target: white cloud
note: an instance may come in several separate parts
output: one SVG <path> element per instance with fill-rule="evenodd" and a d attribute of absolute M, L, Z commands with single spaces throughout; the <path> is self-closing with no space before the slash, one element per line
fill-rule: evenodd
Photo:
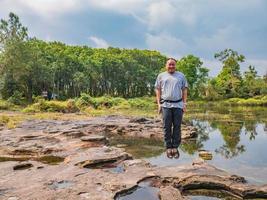
<path fill-rule="evenodd" d="M 138 12 L 146 3 L 146 1 L 140 0 L 107 0 L 103 1 L 99 0 L 87 0 L 90 6 L 108 10 L 112 10 L 121 13 L 133 13 L 131 12 L 136 11 Z M 147 2 L 149 2 L 148 0 Z"/>
<path fill-rule="evenodd" d="M 218 61 L 214 59 L 215 60 L 206 59 L 202 58 L 201 61 L 203 62 L 203 66 L 209 69 L 209 76 L 214 77 L 221 71 L 222 67 L 221 63 Z"/>
<path fill-rule="evenodd" d="M 148 12 L 147 21 L 149 28 L 153 30 L 154 29 L 158 29 L 165 25 L 169 25 L 169 24 L 173 23 L 173 22 L 175 18 L 175 8 L 167 1 L 160 1 L 158 2 L 152 3 L 148 8 Z"/>
<path fill-rule="evenodd" d="M 144 20 L 145 10 L 146 8 L 153 0 L 107 0 L 87 0 L 89 7 L 94 8 L 112 11 L 118 13 L 132 16 L 140 22 L 145 23 L 146 23 L 145 18 Z"/>
<path fill-rule="evenodd" d="M 211 7 L 217 10 L 219 10 L 224 11 L 225 9 L 230 11 L 234 11 L 237 12 L 245 9 L 251 9 L 260 7 L 266 3 L 265 0 L 246 0 L 246 2 L 245 4 L 243 0 L 236 0 L 232 1 L 226 0 L 215 0 L 217 1 L 209 0 L 204 0 L 206 1 L 205 3 L 201 2 L 204 7 L 206 7 L 206 10 L 209 10 Z M 195 0 L 190 0 L 193 1 Z"/>
<path fill-rule="evenodd" d="M 31 0 L 1 0 L 0 3 L 0 11 L 2 12 L 3 11 L 6 15 L 8 11 L 9 12 L 16 12 L 16 14 L 34 14 L 41 17 L 49 19 L 54 18 L 67 13 L 74 12 L 82 8 L 83 3 L 82 5 L 83 0 Z"/>
<path fill-rule="evenodd" d="M 154 35 L 147 33 L 146 36 L 146 43 L 149 49 L 155 49 L 169 56 L 177 57 L 181 57 L 180 55 L 184 53 L 185 49 L 187 49 L 187 47 L 185 43 L 180 39 L 168 34 L 169 33 L 162 33 L 158 35 Z"/>
<path fill-rule="evenodd" d="M 104 39 L 93 36 L 90 36 L 89 39 L 94 43 L 94 47 L 99 48 L 108 48 L 110 46 L 107 42 L 107 41 L 104 40 Z"/>
<path fill-rule="evenodd" d="M 241 30 L 238 29 L 238 28 L 231 25 L 228 26 L 223 28 L 219 28 L 213 35 L 207 35 L 200 37 L 196 37 L 194 40 L 196 44 L 196 48 L 200 50 L 204 48 L 205 50 L 209 50 L 214 52 L 220 50 L 227 48 L 237 48 L 241 45 L 239 43 L 238 45 L 238 40 L 236 37 L 241 34 Z"/>
<path fill-rule="evenodd" d="M 247 0 L 245 4 L 243 0 L 228 1 L 226 0 L 220 0 L 216 1 L 210 0 L 199 1 L 191 0 L 104 0 L 32 0 L 0 0 L 0 12 L 4 13 L 12 11 L 18 14 L 24 13 L 25 14 L 33 13 L 42 17 L 50 19 L 72 12 L 76 12 L 82 9 L 94 8 L 112 11 L 117 13 L 131 15 L 139 21 L 148 25 L 151 30 L 164 28 L 166 24 L 171 24 L 175 25 L 178 21 L 189 26 L 196 24 L 198 20 L 201 20 L 201 16 L 208 13 L 212 9 L 221 12 L 225 10 L 230 11 L 249 9 L 252 7 L 260 7 L 264 2 L 264 0 Z"/>
<path fill-rule="evenodd" d="M 44 0 L 33 0 L 35 1 L 29 0 L 19 0 L 22 2 L 28 7 L 37 13 L 39 13 L 44 16 L 52 15 L 57 14 L 61 14 L 75 10 L 79 7 L 79 1 L 71 0 Z"/>
<path fill-rule="evenodd" d="M 256 70 L 258 73 L 258 75 L 262 76 L 267 74 L 267 59 L 248 59 L 243 63 L 241 65 L 241 71 L 243 72 L 248 70 L 248 66 L 250 65 L 254 66 Z"/>
<path fill-rule="evenodd" d="M 240 64 L 240 69 L 241 73 L 243 73 L 248 70 L 248 66 L 250 65 L 254 66 L 259 76 L 263 76 L 263 75 L 267 74 L 267 60 L 263 59 L 248 59 L 244 61 L 246 62 Z M 222 63 L 214 59 L 213 60 L 207 59 L 203 59 L 202 57 L 201 61 L 203 62 L 203 66 L 208 68 L 210 70 L 209 73 L 210 76 L 213 77 L 217 76 L 222 69 Z"/>

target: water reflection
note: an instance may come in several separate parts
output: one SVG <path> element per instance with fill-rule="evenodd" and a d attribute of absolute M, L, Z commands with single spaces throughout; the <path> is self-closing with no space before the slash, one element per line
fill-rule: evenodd
<path fill-rule="evenodd" d="M 113 139 L 113 144 L 126 144 L 125 148 L 136 158 L 145 158 L 154 165 L 165 166 L 189 163 L 194 159 L 198 157 L 198 150 L 207 150 L 212 153 L 212 160 L 207 162 L 210 163 L 218 167 L 239 175 L 246 177 L 249 182 L 258 183 L 266 183 L 267 177 L 267 132 L 266 128 L 267 118 L 267 108 L 259 107 L 249 108 L 238 107 L 230 108 L 220 108 L 217 110 L 214 108 L 203 108 L 195 108 L 188 111 L 186 120 L 188 120 L 200 130 L 197 138 L 196 139 L 183 142 L 180 146 L 180 159 L 168 159 L 165 154 L 163 141 L 159 141 L 154 139 L 129 139 L 119 138 Z"/>
<path fill-rule="evenodd" d="M 245 150 L 245 146 L 241 144 L 240 143 L 240 135 L 243 125 L 243 123 L 237 122 L 227 122 L 216 121 L 212 122 L 207 122 L 209 125 L 209 131 L 213 131 L 217 129 L 223 137 L 224 143 L 223 145 L 215 149 L 215 153 L 219 153 L 227 159 L 232 158 L 244 152 Z M 198 121 L 198 123 L 201 127 L 201 121 Z"/>
<path fill-rule="evenodd" d="M 184 191 L 183 195 L 189 196 L 191 200 L 217 200 L 221 199 L 226 200 L 240 200 L 240 198 L 232 195 L 229 195 L 231 194 L 224 191 L 213 190 L 201 189 L 197 189 L 195 190 L 190 190 Z"/>
<path fill-rule="evenodd" d="M 142 181 L 139 183 L 138 183 L 137 187 L 133 188 L 133 189 L 126 192 L 124 192 L 115 196 L 115 200 L 137 200 L 141 199 L 148 200 L 159 200 L 159 195 L 158 197 L 159 189 L 155 184 L 154 186 L 153 181 L 157 181 L 155 180 L 152 177 L 151 181 L 150 179 Z"/>

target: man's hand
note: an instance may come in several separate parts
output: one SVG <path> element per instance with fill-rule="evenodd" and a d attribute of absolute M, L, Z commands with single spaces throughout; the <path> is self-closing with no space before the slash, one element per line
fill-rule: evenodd
<path fill-rule="evenodd" d="M 183 112 L 186 112 L 186 103 L 184 103 L 183 106 Z"/>
<path fill-rule="evenodd" d="M 159 103 L 158 105 L 158 113 L 159 115 L 162 111 L 161 105 Z"/>

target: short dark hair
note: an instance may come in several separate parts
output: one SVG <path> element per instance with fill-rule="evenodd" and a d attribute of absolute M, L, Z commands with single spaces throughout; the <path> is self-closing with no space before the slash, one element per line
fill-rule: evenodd
<path fill-rule="evenodd" d="M 176 62 L 178 61 L 174 58 L 170 57 L 168 58 L 167 58 L 166 62 L 170 60 L 172 60 Z"/>

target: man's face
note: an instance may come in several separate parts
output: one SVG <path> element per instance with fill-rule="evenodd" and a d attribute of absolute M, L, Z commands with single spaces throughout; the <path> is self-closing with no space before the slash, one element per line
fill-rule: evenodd
<path fill-rule="evenodd" d="M 171 60 L 168 60 L 166 64 L 166 68 L 169 73 L 174 73 L 176 69 L 176 62 L 174 60 L 170 59 Z"/>

